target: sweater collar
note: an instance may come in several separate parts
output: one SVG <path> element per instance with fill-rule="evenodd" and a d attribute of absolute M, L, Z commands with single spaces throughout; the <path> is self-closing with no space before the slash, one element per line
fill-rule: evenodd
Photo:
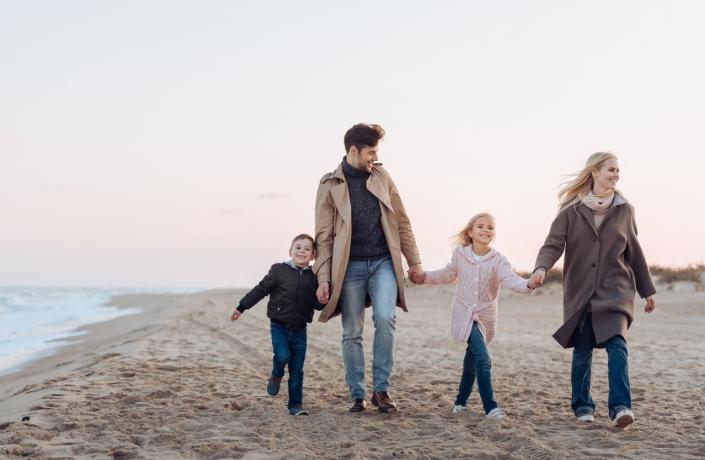
<path fill-rule="evenodd" d="M 369 172 L 357 169 L 350 165 L 346 158 L 347 157 L 343 157 L 342 164 L 342 168 L 344 175 L 349 177 L 356 178 L 367 178 L 371 175 Z"/>
<path fill-rule="evenodd" d="M 471 263 L 477 265 L 485 264 L 486 263 L 494 258 L 499 255 L 499 252 L 493 248 L 490 248 L 489 252 L 485 256 L 487 257 L 480 262 L 479 262 L 472 256 L 469 250 L 465 247 L 461 246 L 457 246 L 456 250 L 467 260 Z"/>

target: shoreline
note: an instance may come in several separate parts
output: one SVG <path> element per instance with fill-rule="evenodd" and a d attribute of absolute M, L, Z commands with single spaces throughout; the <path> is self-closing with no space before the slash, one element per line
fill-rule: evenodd
<path fill-rule="evenodd" d="M 172 297 L 197 295 L 203 292 L 213 292 L 217 289 L 190 293 L 128 293 L 115 295 L 101 305 L 117 307 L 119 309 L 140 308 L 139 312 L 120 316 L 108 320 L 79 327 L 73 331 L 82 331 L 83 334 L 65 338 L 67 343 L 57 346 L 50 355 L 39 357 L 28 362 L 16 371 L 0 376 L 0 423 L 18 421 L 25 415 L 32 403 L 43 395 L 41 391 L 30 393 L 24 398 L 17 398 L 17 393 L 28 387 L 73 371 L 88 364 L 96 354 L 124 344 L 120 339 L 129 336 L 131 340 L 137 340 L 168 319 L 184 311 L 184 307 L 176 309 L 168 309 Z M 151 298 L 165 298 L 164 302 L 154 303 Z"/>

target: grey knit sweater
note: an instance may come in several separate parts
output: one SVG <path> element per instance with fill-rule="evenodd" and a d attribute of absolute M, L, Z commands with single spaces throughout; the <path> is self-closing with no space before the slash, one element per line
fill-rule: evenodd
<path fill-rule="evenodd" d="M 366 182 L 370 175 L 367 171 L 355 169 L 343 158 L 343 171 L 346 179 L 351 206 L 352 227 L 351 238 L 350 260 L 360 260 L 375 259 L 389 254 L 389 250 L 381 223 L 381 210 L 379 200 L 366 188 Z"/>

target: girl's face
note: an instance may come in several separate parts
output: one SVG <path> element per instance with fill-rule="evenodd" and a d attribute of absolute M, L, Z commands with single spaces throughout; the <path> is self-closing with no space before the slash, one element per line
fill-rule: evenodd
<path fill-rule="evenodd" d="M 486 217 L 480 217 L 475 222 L 471 228 L 467 232 L 468 236 L 472 239 L 473 243 L 477 243 L 485 245 L 489 245 L 494 240 L 495 234 L 495 223 L 493 219 Z"/>
<path fill-rule="evenodd" d="M 595 184 L 610 192 L 616 189 L 617 182 L 619 179 L 619 172 L 620 172 L 618 163 L 616 159 L 611 158 L 605 161 L 602 165 L 599 170 L 591 172 Z"/>

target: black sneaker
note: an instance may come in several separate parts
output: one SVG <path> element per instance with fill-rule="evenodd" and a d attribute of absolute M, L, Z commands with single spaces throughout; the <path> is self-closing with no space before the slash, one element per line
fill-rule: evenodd
<path fill-rule="evenodd" d="M 289 409 L 289 414 L 296 416 L 303 415 L 309 415 L 308 411 L 304 410 L 301 405 L 297 405 L 290 408 Z"/>
<path fill-rule="evenodd" d="M 279 393 L 282 377 L 275 377 L 273 376 L 269 378 L 266 389 L 268 394 L 272 396 L 276 396 Z"/>

